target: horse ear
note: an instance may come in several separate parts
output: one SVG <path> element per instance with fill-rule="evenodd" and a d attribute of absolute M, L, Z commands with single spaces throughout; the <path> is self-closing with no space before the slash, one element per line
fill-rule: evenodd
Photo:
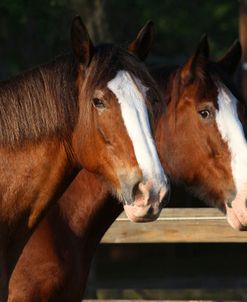
<path fill-rule="evenodd" d="M 140 60 L 144 61 L 146 58 L 153 44 L 154 34 L 154 25 L 153 21 L 148 21 L 142 28 L 139 32 L 135 40 L 130 43 L 128 47 L 129 52 L 130 52 L 137 56 Z"/>
<path fill-rule="evenodd" d="M 226 54 L 220 59 L 217 62 L 228 74 L 233 75 L 237 68 L 240 62 L 242 54 L 242 48 L 240 43 L 237 39 L 228 50 Z"/>
<path fill-rule="evenodd" d="M 185 85 L 193 81 L 195 77 L 203 78 L 206 65 L 208 63 L 209 57 L 209 46 L 208 42 L 207 35 L 204 34 L 201 38 L 201 39 L 194 54 L 189 58 L 182 68 L 181 73 L 181 78 Z"/>
<path fill-rule="evenodd" d="M 73 19 L 71 29 L 71 43 L 73 52 L 76 57 L 80 63 L 81 64 L 86 68 L 89 64 L 92 58 L 93 54 L 93 44 L 90 38 L 87 30 L 80 17 L 81 16 L 77 16 Z"/>

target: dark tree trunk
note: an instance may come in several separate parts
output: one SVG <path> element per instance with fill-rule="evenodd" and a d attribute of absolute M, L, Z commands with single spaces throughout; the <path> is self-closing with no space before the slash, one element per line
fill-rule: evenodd
<path fill-rule="evenodd" d="M 111 42 L 112 38 L 109 30 L 107 17 L 108 1 L 106 0 L 71 0 L 71 3 L 75 11 L 82 16 L 82 19 L 89 31 L 90 36 L 95 43 L 103 42 Z"/>

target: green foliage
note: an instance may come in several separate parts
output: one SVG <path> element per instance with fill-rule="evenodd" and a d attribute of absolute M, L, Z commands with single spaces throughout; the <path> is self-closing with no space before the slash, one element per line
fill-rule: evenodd
<path fill-rule="evenodd" d="M 192 53 L 203 33 L 208 33 L 213 56 L 220 56 L 232 43 L 238 36 L 238 16 L 239 2 L 232 0 L 142 0 L 128 0 L 122 1 L 108 0 L 0 0 L 0 78 L 5 78 L 31 66 L 48 60 L 56 55 L 69 49 L 69 41 L 70 23 L 73 15 L 80 14 L 87 25 L 95 42 L 104 41 L 113 41 L 125 45 L 134 38 L 139 29 L 147 20 L 152 19 L 156 25 L 156 37 L 153 55 L 157 57 L 162 57 L 167 62 L 179 62 Z"/>
<path fill-rule="evenodd" d="M 65 0 L 37 0 L 33 1 L 23 0 L 1 0 L 0 7 L 0 53 L 1 57 L 0 66 L 0 76 L 3 77 L 16 73 L 35 64 L 45 61 L 62 51 L 68 43 L 69 33 L 69 29 L 72 13 L 69 9 L 69 2 Z"/>
<path fill-rule="evenodd" d="M 156 33 L 156 40 L 154 48 L 154 54 L 161 56 L 165 56 L 169 60 L 177 61 L 182 57 L 187 56 L 193 52 L 203 33 L 207 33 L 209 37 L 212 53 L 216 56 L 221 55 L 233 42 L 238 36 L 238 17 L 239 1 L 219 0 L 157 0 L 153 1 L 145 0 L 138 0 L 132 1 L 128 0 L 121 2 L 119 11 L 124 12 L 120 16 L 116 14 L 109 18 L 110 24 L 110 28 L 116 28 L 116 24 L 120 25 L 120 31 L 122 28 L 122 36 L 117 33 L 113 34 L 114 40 L 122 41 L 124 34 L 128 33 L 132 31 L 132 35 L 136 34 L 132 30 L 136 30 L 150 18 L 155 22 L 157 28 Z M 110 0 L 109 2 L 110 9 L 107 11 L 118 11 L 117 7 L 119 6 L 118 1 Z"/>

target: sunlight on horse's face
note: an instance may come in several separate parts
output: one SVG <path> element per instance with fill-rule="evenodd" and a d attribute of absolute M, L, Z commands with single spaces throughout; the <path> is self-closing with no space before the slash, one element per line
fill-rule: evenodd
<path fill-rule="evenodd" d="M 235 187 L 231 171 L 230 160 L 230 154 L 226 142 L 223 141 L 216 122 L 217 104 L 217 87 L 211 87 L 205 90 L 205 94 L 201 97 L 197 96 L 200 88 L 195 85 L 191 85 L 191 87 L 187 87 L 181 94 L 176 104 L 172 102 L 168 105 L 165 121 L 163 127 L 164 135 L 161 141 L 165 142 L 162 148 L 162 155 L 164 158 L 165 166 L 172 177 L 181 181 L 190 187 L 199 197 L 225 211 L 225 203 L 232 201 L 235 195 Z"/>
<path fill-rule="evenodd" d="M 124 203 L 125 210 L 130 220 L 136 221 L 149 221 L 157 218 L 163 206 L 163 202 L 168 192 L 169 188 L 168 182 L 161 166 L 153 139 L 150 123 L 150 113 L 146 105 L 149 101 L 147 94 L 149 88 L 144 85 L 141 80 L 137 78 L 128 71 L 119 69 L 111 79 L 107 80 L 105 85 L 100 85 L 94 89 L 91 104 L 91 110 L 93 125 L 92 133 L 89 145 L 93 146 L 93 150 L 88 150 L 89 156 L 92 164 L 88 168 L 92 171 L 103 174 L 117 191 L 117 194 Z"/>

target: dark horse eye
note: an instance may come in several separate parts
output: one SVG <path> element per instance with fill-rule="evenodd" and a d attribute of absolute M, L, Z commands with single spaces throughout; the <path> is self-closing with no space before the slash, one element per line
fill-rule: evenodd
<path fill-rule="evenodd" d="M 103 100 L 97 98 L 93 98 L 93 103 L 94 107 L 101 109 L 105 108 L 105 105 Z"/>
<path fill-rule="evenodd" d="M 200 116 L 204 119 L 208 119 L 210 116 L 210 111 L 206 109 L 199 111 Z"/>
<path fill-rule="evenodd" d="M 153 97 L 152 101 L 154 102 L 152 103 L 159 103 L 159 98 L 157 97 Z"/>
<path fill-rule="evenodd" d="M 160 101 L 158 96 L 154 93 L 149 90 L 147 93 L 148 98 L 150 99 L 152 103 L 159 103 L 159 101 Z"/>

